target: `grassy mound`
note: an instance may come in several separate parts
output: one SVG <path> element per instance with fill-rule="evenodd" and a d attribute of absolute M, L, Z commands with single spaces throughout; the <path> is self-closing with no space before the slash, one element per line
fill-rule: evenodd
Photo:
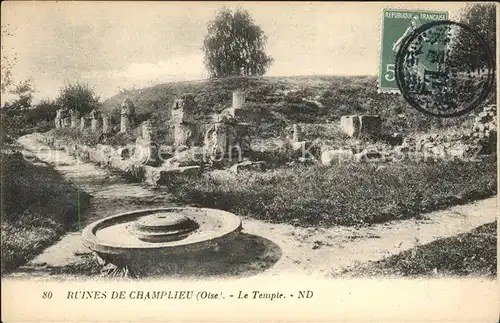
<path fill-rule="evenodd" d="M 380 114 L 384 121 L 384 131 L 406 133 L 439 129 L 459 124 L 471 116 L 465 116 L 451 120 L 426 116 L 413 108 L 399 95 L 381 94 L 377 92 L 377 78 L 369 76 L 301 76 L 299 77 L 235 77 L 197 81 L 176 82 L 158 85 L 152 87 L 121 93 L 103 102 L 102 109 L 113 116 L 114 123 L 119 121 L 120 104 L 127 95 L 131 98 L 135 105 L 139 120 L 152 119 L 161 129 L 169 119 L 171 107 L 175 99 L 184 93 L 194 93 L 200 114 L 208 115 L 220 112 L 231 104 L 233 91 L 238 89 L 246 92 L 247 98 L 246 109 L 257 111 L 262 118 L 255 130 L 256 137 L 277 136 L 288 123 L 320 123 L 337 122 L 342 115 L 357 114 Z"/>
<path fill-rule="evenodd" d="M 1 155 L 2 161 L 2 215 L 1 234 L 2 256 L 2 274 L 8 272 L 25 263 L 41 252 L 45 248 L 51 245 L 65 232 L 78 225 L 78 212 L 80 207 L 84 207 L 88 202 L 88 195 L 79 191 L 63 179 L 61 175 L 47 165 L 38 161 L 30 163 L 18 152 L 9 152 L 3 151 Z"/>
<path fill-rule="evenodd" d="M 437 240 L 431 243 L 414 248 L 404 252 L 370 264 L 356 268 L 349 269 L 346 273 L 358 276 L 384 275 L 413 276 L 451 275 L 462 276 L 496 276 L 497 270 L 497 221 L 483 225 L 467 233 L 448 238 Z"/>
<path fill-rule="evenodd" d="M 237 174 L 222 172 L 206 173 L 202 179 L 180 181 L 171 192 L 181 201 L 230 211 L 240 215 L 280 223 L 287 223 L 305 226 L 357 225 L 418 216 L 422 213 L 482 198 L 496 194 L 497 183 L 496 176 L 496 159 L 490 158 L 480 162 L 448 161 L 411 163 L 407 164 L 393 163 L 384 166 L 368 163 L 340 165 L 336 167 L 302 166 L 275 169 L 265 172 L 244 172 Z"/>

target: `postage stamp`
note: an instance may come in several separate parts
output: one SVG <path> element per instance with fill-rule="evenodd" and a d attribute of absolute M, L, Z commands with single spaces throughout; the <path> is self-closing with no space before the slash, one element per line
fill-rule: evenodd
<path fill-rule="evenodd" d="M 396 79 L 395 66 L 396 55 L 401 48 L 403 42 L 414 30 L 427 23 L 435 21 L 443 21 L 448 19 L 448 12 L 444 11 L 411 10 L 397 9 L 384 9 L 383 12 L 382 40 L 380 57 L 379 80 L 379 92 L 386 93 L 400 93 Z M 433 62 L 426 63 L 432 69 Z"/>
<path fill-rule="evenodd" d="M 492 51 L 482 36 L 474 29 L 464 24 L 451 21 L 435 21 L 419 27 L 410 33 L 403 41 L 396 55 L 396 78 L 397 84 L 405 100 L 418 110 L 424 113 L 439 117 L 453 117 L 465 114 L 476 108 L 486 100 L 490 94 L 494 79 L 494 64 Z"/>

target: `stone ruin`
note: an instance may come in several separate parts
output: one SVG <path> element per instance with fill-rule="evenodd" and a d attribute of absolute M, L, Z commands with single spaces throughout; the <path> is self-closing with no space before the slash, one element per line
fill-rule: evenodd
<path fill-rule="evenodd" d="M 96 131 L 98 130 L 100 126 L 99 117 L 99 113 L 97 110 L 93 109 L 90 113 L 91 125 L 91 130 L 95 132 Z"/>
<path fill-rule="evenodd" d="M 292 142 L 300 142 L 304 140 L 304 135 L 301 127 L 299 126 L 301 125 L 294 124 L 287 128 L 287 139 Z"/>
<path fill-rule="evenodd" d="M 242 155 L 250 149 L 249 124 L 246 122 L 252 111 L 245 109 L 245 92 L 235 91 L 232 95 L 232 105 L 210 119 L 200 115 L 194 95 L 185 93 L 173 102 L 170 121 L 174 152 L 166 153 L 170 157 L 162 163 L 158 154 L 159 148 L 153 139 L 154 128 L 150 120 L 143 122 L 140 128 L 141 133 L 137 138 L 134 146 L 129 149 L 130 155 L 125 158 L 141 165 L 146 165 L 166 171 L 178 170 L 181 175 L 183 168 L 196 173 L 201 163 L 211 166 L 216 162 L 223 162 L 217 165 L 235 166 L 230 169 L 235 172 L 239 169 L 263 169 L 264 163 L 241 159 Z M 373 160 L 390 161 L 407 157 L 413 152 L 424 153 L 432 158 L 455 157 L 461 158 L 469 156 L 480 147 L 485 154 L 496 153 L 496 105 L 489 105 L 476 115 L 473 127 L 469 133 L 446 134 L 423 134 L 416 137 L 409 137 L 396 143 L 356 150 L 352 147 L 319 147 L 320 151 L 313 154 L 324 165 L 331 165 L 342 162 L 353 161 L 359 162 Z M 379 138 L 381 134 L 382 122 L 379 115 L 349 115 L 341 117 L 340 124 L 341 132 L 359 142 L 363 137 Z M 286 139 L 287 147 L 293 151 L 292 158 L 296 158 L 298 152 L 303 150 L 313 152 L 309 147 L 314 147 L 313 142 L 306 140 L 300 125 L 294 123 L 288 127 Z M 55 121 L 56 128 L 72 127 L 77 128 L 80 119 L 79 130 L 86 130 L 86 117 L 73 110 L 58 109 Z M 126 132 L 132 129 L 136 121 L 135 108 L 131 100 L 127 97 L 121 104 L 120 132 Z M 112 129 L 109 116 L 101 115 L 95 108 L 90 114 L 90 130 L 110 133 Z M 202 155 L 203 160 L 198 159 Z"/>
<path fill-rule="evenodd" d="M 56 129 L 61 128 L 61 121 L 62 109 L 59 109 L 56 111 L 55 124 Z"/>
<path fill-rule="evenodd" d="M 79 111 L 75 109 L 71 109 L 69 112 L 71 121 L 71 128 L 77 128 L 80 115 Z"/>
<path fill-rule="evenodd" d="M 56 114 L 55 123 L 56 128 L 66 128 L 70 126 L 71 126 L 71 120 L 70 111 L 67 109 L 63 108 L 56 110 Z"/>
<path fill-rule="evenodd" d="M 248 128 L 251 126 L 242 120 L 245 115 L 245 93 L 236 90 L 233 94 L 232 106 L 224 110 L 219 114 L 214 116 L 214 121 L 205 133 L 203 144 L 207 156 L 212 160 L 220 160 L 226 158 L 235 161 L 240 161 L 244 153 L 250 149 L 250 140 Z"/>
<path fill-rule="evenodd" d="M 84 116 L 83 115 L 80 119 L 80 131 L 82 131 L 82 132 L 86 129 L 87 125 L 86 126 L 87 120 L 88 119 Z"/>
<path fill-rule="evenodd" d="M 154 140 L 154 128 L 150 120 L 141 123 L 141 132 L 134 145 L 130 147 L 128 157 L 119 153 L 121 162 L 128 160 L 136 165 L 148 166 L 153 170 L 147 170 L 149 182 L 155 183 L 161 180 L 167 181 L 171 177 L 197 174 L 202 168 L 202 163 L 209 166 L 217 165 L 230 166 L 230 171 L 236 172 L 243 169 L 261 169 L 265 167 L 264 162 L 242 160 L 243 154 L 251 148 L 245 108 L 245 93 L 236 90 L 232 97 L 232 104 L 209 120 L 200 114 L 193 94 L 184 94 L 173 102 L 170 121 L 175 151 L 167 153 L 168 158 L 162 162 L 157 144 Z M 469 133 L 446 134 L 424 134 L 417 137 L 409 137 L 396 144 L 388 144 L 384 146 L 370 147 L 355 151 L 352 147 L 330 147 L 322 146 L 319 152 L 314 154 L 323 165 L 332 165 L 343 162 L 360 162 L 373 160 L 390 161 L 404 159 L 412 152 L 424 153 L 434 158 L 453 157 L 463 158 L 475 151 L 477 146 L 489 147 L 487 153 L 496 153 L 496 105 L 489 105 L 476 115 L 472 129 Z M 373 115 L 351 115 L 341 117 L 340 123 L 341 131 L 357 142 L 361 142 L 360 138 L 381 136 L 381 117 Z M 288 129 L 286 140 L 289 147 L 295 152 L 304 149 L 308 151 L 313 142 L 306 140 L 300 125 L 292 124 Z M 80 117 L 80 129 L 86 129 L 85 116 L 81 117 L 73 111 L 61 109 L 57 111 L 56 127 L 67 127 L 71 119 L 71 127 L 78 128 L 77 121 Z M 126 98 L 121 105 L 121 119 L 120 132 L 129 131 L 136 121 L 134 104 Z M 103 133 L 109 133 L 111 128 L 109 116 L 101 115 L 94 109 L 90 114 L 92 131 L 102 130 Z M 240 154 L 236 159 L 234 153 Z M 202 154 L 203 160 L 197 158 Z"/>
<path fill-rule="evenodd" d="M 376 115 L 349 115 L 347 116 L 342 116 L 340 121 L 340 125 L 342 132 L 346 134 L 350 137 L 360 138 L 361 137 L 371 137 L 375 138 L 380 136 L 382 122 L 380 116 Z"/>
<path fill-rule="evenodd" d="M 159 159 L 157 145 L 153 140 L 153 127 L 151 121 L 148 120 L 142 123 L 141 128 L 141 133 L 136 140 L 135 145 L 134 154 L 131 158 L 136 162 L 143 165 L 153 166 L 157 166 Z"/>
<path fill-rule="evenodd" d="M 175 100 L 172 107 L 171 120 L 173 127 L 174 147 L 191 147 L 196 145 L 200 139 L 200 124 L 196 117 L 196 111 L 197 109 L 195 100 L 193 94 L 183 94 L 180 99 Z"/>
<path fill-rule="evenodd" d="M 129 98 L 125 98 L 121 105 L 121 109 L 120 113 L 121 117 L 120 122 L 120 132 L 124 133 L 135 127 L 136 117 L 135 111 L 135 107 L 131 99 Z"/>
<path fill-rule="evenodd" d="M 472 137 L 477 143 L 481 148 L 483 152 L 488 153 L 496 153 L 497 135 L 497 109 L 496 105 L 487 105 L 483 109 L 475 118 L 472 131 Z"/>
<path fill-rule="evenodd" d="M 335 148 L 323 146 L 320 158 L 322 165 L 332 165 L 344 162 L 383 161 L 381 162 L 398 161 L 412 159 L 420 160 L 461 159 L 473 159 L 483 155 L 497 154 L 497 138 L 496 105 L 486 105 L 476 116 L 470 130 L 454 129 L 440 133 L 419 134 L 405 138 L 397 144 L 383 144 L 373 145 L 360 151 L 356 150 L 352 147 Z M 351 137 L 359 138 L 365 135 L 374 136 L 381 131 L 380 116 L 342 116 L 341 121 L 341 131 Z"/>
<path fill-rule="evenodd" d="M 111 128 L 110 119 L 108 115 L 103 114 L 102 117 L 102 132 L 103 134 L 107 134 L 111 132 Z"/>
<path fill-rule="evenodd" d="M 81 131 L 85 131 L 88 127 L 87 122 L 90 118 L 90 127 L 91 131 L 102 131 L 102 133 L 107 134 L 111 132 L 113 128 L 110 116 L 106 114 L 101 114 L 97 109 L 92 109 L 88 116 L 80 116 L 80 112 L 75 109 L 60 108 L 56 113 L 55 124 L 56 128 L 64 128 L 69 126 L 72 128 L 78 129 Z M 130 99 L 126 98 L 123 102 L 121 108 L 121 119 L 120 132 L 126 132 L 133 128 L 136 120 L 134 105 Z"/>

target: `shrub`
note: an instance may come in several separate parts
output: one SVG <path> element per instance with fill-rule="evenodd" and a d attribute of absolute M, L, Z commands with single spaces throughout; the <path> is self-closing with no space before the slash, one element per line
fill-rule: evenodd
<path fill-rule="evenodd" d="M 3 137 L 7 135 L 17 137 L 26 134 L 36 132 L 45 132 L 54 127 L 54 120 L 58 106 L 54 101 L 45 100 L 32 107 L 20 109 L 17 107 L 7 103 L 1 110 L 1 116 L 3 129 L 2 133 Z"/>
<path fill-rule="evenodd" d="M 61 88 L 59 96 L 57 99 L 57 103 L 60 107 L 64 107 L 69 109 L 73 109 L 78 111 L 82 114 L 87 114 L 93 109 L 97 108 L 99 104 L 99 97 L 95 93 L 95 91 L 86 84 L 80 83 L 76 83 L 74 84 L 68 84 Z"/>

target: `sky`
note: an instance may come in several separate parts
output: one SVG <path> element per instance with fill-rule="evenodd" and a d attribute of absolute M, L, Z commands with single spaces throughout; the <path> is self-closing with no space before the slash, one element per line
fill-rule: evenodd
<path fill-rule="evenodd" d="M 203 63 L 202 46 L 207 24 L 223 6 L 231 8 L 240 7 L 246 9 L 268 37 L 266 51 L 275 60 L 266 75 L 273 76 L 316 75 L 378 75 L 382 9 L 387 8 L 445 10 L 450 13 L 450 19 L 455 18 L 466 3 L 381 3 L 324 3 L 214 2 L 134 2 L 104 1 L 94 2 L 4 1 L 2 5 L 2 56 L 17 57 L 16 63 L 12 71 L 15 80 L 20 81 L 29 77 L 35 85 L 35 102 L 44 99 L 55 99 L 64 83 L 86 82 L 104 99 L 115 95 L 122 89 L 139 88 L 172 81 L 207 79 L 208 75 Z M 4 36 L 5 25 L 13 36 Z"/>

